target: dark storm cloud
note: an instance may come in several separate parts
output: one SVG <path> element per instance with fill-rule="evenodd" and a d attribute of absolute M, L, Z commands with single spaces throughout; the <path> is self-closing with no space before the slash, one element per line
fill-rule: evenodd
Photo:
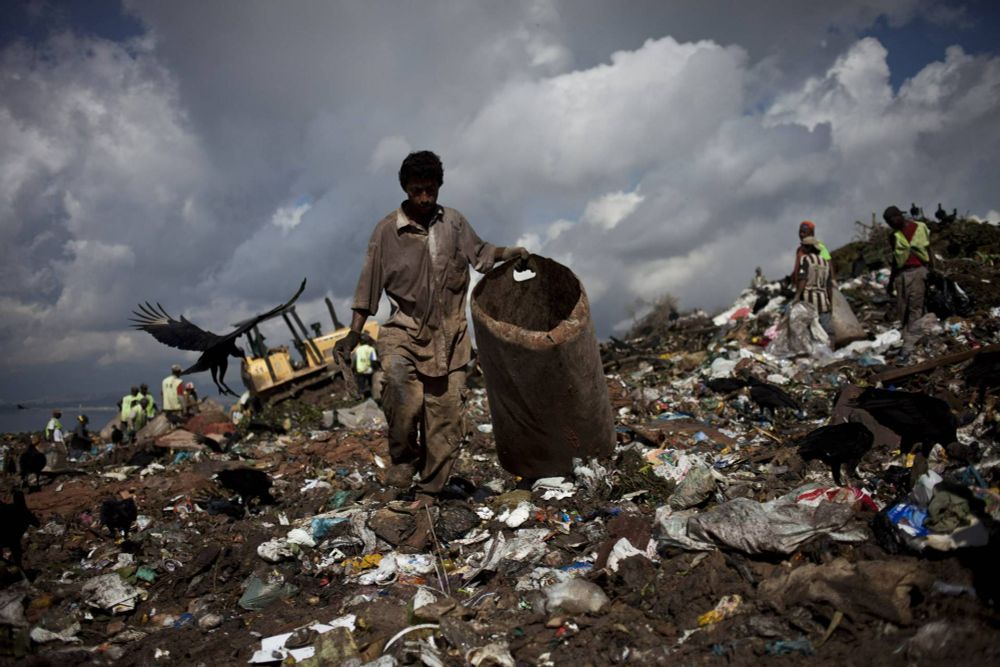
<path fill-rule="evenodd" d="M 672 291 L 688 306 L 723 304 L 760 263 L 772 276 L 786 272 L 795 223 L 806 216 L 817 221 L 828 243 L 848 240 L 855 219 L 888 202 L 947 199 L 982 213 L 997 207 L 982 164 L 997 156 L 997 60 L 954 51 L 894 92 L 880 43 L 857 38 L 882 14 L 899 26 L 916 16 L 953 21 L 962 13 L 932 2 L 761 3 L 647 2 L 396 3 L 134 2 L 126 6 L 146 32 L 123 43 L 61 31 L 38 43 L 10 43 L 0 53 L 0 242 L 0 343 L 10 350 L 0 398 L 53 392 L 62 366 L 99 384 L 155 381 L 178 355 L 124 326 L 133 303 L 151 298 L 215 331 L 283 300 L 303 276 L 310 280 L 299 309 L 307 321 L 328 321 L 322 296 L 330 295 L 344 318 L 371 226 L 402 199 L 394 172 L 409 149 L 433 148 L 443 155 L 447 177 L 441 200 L 464 211 L 483 237 L 502 245 L 520 241 L 565 261 L 585 279 L 602 336 L 626 317 L 628 303 Z M 275 342 L 288 338 L 279 324 L 267 329 Z"/>

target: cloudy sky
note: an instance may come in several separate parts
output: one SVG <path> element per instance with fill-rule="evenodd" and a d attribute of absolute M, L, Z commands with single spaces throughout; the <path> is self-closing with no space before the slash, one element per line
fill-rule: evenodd
<path fill-rule="evenodd" d="M 112 393 L 134 382 L 158 383 L 170 363 L 189 359 L 126 327 L 135 302 L 150 299 L 215 331 L 284 300 L 304 276 L 310 281 L 298 308 L 306 321 L 329 322 L 322 297 L 331 296 L 344 320 L 371 227 L 403 198 L 394 174 L 408 151 L 429 148 L 441 154 L 447 171 L 440 201 L 464 212 L 481 236 L 499 245 L 518 243 L 568 264 L 585 282 L 602 338 L 627 324 L 633 304 L 671 292 L 686 307 L 721 308 L 748 281 L 756 264 L 776 278 L 789 272 L 798 221 L 812 218 L 829 246 L 851 240 L 855 223 L 890 204 L 957 207 L 960 211 L 1000 220 L 995 164 L 1000 158 L 1000 18 L 996 3 L 923 0 L 602 1 L 594 0 L 364 2 L 95 0 L 87 2 L 5 2 L 0 37 L 0 389 L 0 401 Z M 288 338 L 275 323 L 271 342 Z"/>

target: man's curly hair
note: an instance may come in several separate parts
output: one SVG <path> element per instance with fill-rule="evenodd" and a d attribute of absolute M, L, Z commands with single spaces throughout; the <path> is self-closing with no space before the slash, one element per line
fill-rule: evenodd
<path fill-rule="evenodd" d="M 421 151 L 410 153 L 404 160 L 399 171 L 399 181 L 404 191 L 410 181 L 427 179 L 432 180 L 440 187 L 443 183 L 443 166 L 439 157 L 431 151 Z"/>

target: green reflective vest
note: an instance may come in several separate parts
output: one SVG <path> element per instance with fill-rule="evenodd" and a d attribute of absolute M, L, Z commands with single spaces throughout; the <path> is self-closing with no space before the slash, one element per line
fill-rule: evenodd
<path fill-rule="evenodd" d="M 151 394 L 141 394 L 140 398 L 146 398 L 146 414 L 147 418 L 151 418 L 155 416 L 156 411 L 156 407 L 155 402 Z"/>
<path fill-rule="evenodd" d="M 134 401 L 138 400 L 139 396 L 130 394 L 127 394 L 122 398 L 120 415 L 121 421 L 125 422 L 130 418 L 131 408 Z"/>
<path fill-rule="evenodd" d="M 929 260 L 929 231 L 926 225 L 921 222 L 914 221 L 917 227 L 912 239 L 908 240 L 903 232 L 899 230 L 894 232 L 894 260 L 896 268 L 902 268 L 912 253 L 925 265 Z"/>
<path fill-rule="evenodd" d="M 355 350 L 355 369 L 358 374 L 371 374 L 372 370 L 371 367 L 373 358 L 375 355 L 375 350 L 372 346 L 365 344 L 360 344 Z"/>
<path fill-rule="evenodd" d="M 53 417 L 49 421 L 46 426 L 44 432 L 44 436 L 47 441 L 52 441 L 52 435 L 54 430 L 58 429 L 60 432 L 63 431 L 63 427 L 61 423 L 57 418 Z"/>
<path fill-rule="evenodd" d="M 182 409 L 180 398 L 178 392 L 178 388 L 182 381 L 178 376 L 170 375 L 161 382 L 163 397 L 163 411 L 178 411 Z"/>
<path fill-rule="evenodd" d="M 820 257 L 828 261 L 832 261 L 832 257 L 826 246 L 822 242 L 818 242 L 817 246 L 819 250 Z"/>

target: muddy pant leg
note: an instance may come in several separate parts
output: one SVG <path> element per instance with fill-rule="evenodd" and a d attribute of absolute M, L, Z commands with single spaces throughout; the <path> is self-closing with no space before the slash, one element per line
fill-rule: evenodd
<path fill-rule="evenodd" d="M 383 380 L 382 407 L 387 419 L 390 457 L 394 464 L 418 462 L 421 453 L 418 441 L 418 430 L 423 417 L 423 385 L 418 377 L 411 361 L 399 355 L 392 355 L 383 359 Z"/>
<path fill-rule="evenodd" d="M 461 395 L 465 382 L 465 370 L 457 370 L 449 373 L 447 377 L 431 378 L 424 377 L 424 410 L 427 439 L 426 459 L 421 472 L 418 490 L 430 493 L 440 492 L 447 483 L 464 435 L 462 418 Z"/>
<path fill-rule="evenodd" d="M 898 279 L 899 283 L 899 298 L 901 303 L 900 314 L 903 339 L 903 348 L 904 352 L 911 352 L 920 335 L 916 322 L 924 315 L 925 288 L 927 268 L 921 267 L 904 271 Z"/>

